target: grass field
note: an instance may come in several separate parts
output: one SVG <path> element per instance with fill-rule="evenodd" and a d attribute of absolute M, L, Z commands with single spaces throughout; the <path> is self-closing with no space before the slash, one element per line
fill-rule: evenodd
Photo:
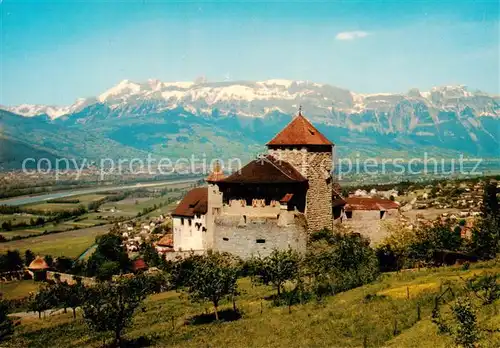
<path fill-rule="evenodd" d="M 28 297 L 31 292 L 37 292 L 39 288 L 42 283 L 36 282 L 32 280 L 20 280 L 22 281 L 0 282 L 0 292 L 4 299 L 16 299 Z"/>
<path fill-rule="evenodd" d="M 7 214 L 0 214 L 0 224 L 4 222 L 5 221 L 9 221 L 14 224 L 18 224 L 23 222 L 29 224 L 31 220 L 31 219 L 35 219 L 39 216 L 38 215 L 26 214 L 21 215 Z"/>
<path fill-rule="evenodd" d="M 473 265 L 471 270 L 465 271 L 458 267 L 452 267 L 384 275 L 374 283 L 329 297 L 322 302 L 312 301 L 306 304 L 292 306 L 290 313 L 288 307 L 273 307 L 267 298 L 275 292 L 267 287 L 253 287 L 247 277 L 238 281 L 241 293 L 236 302 L 243 316 L 236 320 L 224 320 L 220 322 L 210 322 L 212 309 L 209 304 L 191 304 L 187 297 L 174 292 L 167 292 L 150 296 L 146 301 L 144 311 L 138 310 L 131 328 L 126 330 L 126 339 L 144 342 L 151 346 L 194 347 L 230 347 L 234 348 L 261 347 L 398 347 L 454 347 L 453 341 L 447 336 L 438 335 L 435 325 L 429 321 L 435 295 L 439 293 L 442 282 L 468 276 L 478 272 L 500 272 L 500 265 L 498 261 L 494 263 Z M 88 331 L 80 315 L 75 321 L 69 313 L 47 318 L 48 319 L 22 319 L 11 342 L 7 342 L 7 346 L 47 347 L 47 341 L 54 347 L 102 346 L 102 337 Z M 479 327 L 495 328 L 500 326 L 499 301 L 491 305 L 482 307 L 478 313 Z M 479 346 L 488 348 L 500 347 L 500 334 L 483 336 Z M 226 318 L 232 312 L 230 303 L 224 302 L 221 309 L 221 317 Z M 417 321 L 417 305 L 421 305 L 421 320 Z M 410 287 L 410 298 L 400 295 L 401 291 L 406 295 L 406 287 Z"/>
<path fill-rule="evenodd" d="M 41 203 L 38 203 L 24 206 L 24 207 L 38 211 L 49 212 L 53 212 L 70 211 L 75 210 L 82 204 L 80 203 L 52 203 L 45 202 Z"/>
<path fill-rule="evenodd" d="M 58 256 L 77 257 L 93 244 L 96 236 L 106 233 L 109 229 L 110 225 L 104 225 L 95 227 L 88 228 L 53 234 L 46 235 L 30 238 L 0 243 L 0 252 L 3 253 L 9 250 L 17 249 L 23 253 L 28 249 L 32 250 L 35 254 Z"/>

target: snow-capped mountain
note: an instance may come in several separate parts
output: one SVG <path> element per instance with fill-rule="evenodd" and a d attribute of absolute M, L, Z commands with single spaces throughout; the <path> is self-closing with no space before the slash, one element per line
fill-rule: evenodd
<path fill-rule="evenodd" d="M 234 114 L 251 117 L 262 117 L 271 112 L 276 111 L 288 114 L 294 114 L 300 104 L 312 120 L 327 124 L 336 124 L 335 113 L 357 114 L 369 111 L 386 113 L 392 111 L 401 103 L 420 105 L 430 110 L 460 112 L 468 108 L 474 111 L 475 116 L 489 116 L 498 117 L 500 113 L 499 104 L 500 98 L 478 91 L 471 92 L 464 86 L 453 86 L 435 87 L 423 93 L 414 88 L 407 93 L 360 94 L 329 85 L 304 81 L 278 80 L 203 83 L 183 82 L 164 82 L 151 79 L 142 83 L 125 80 L 94 98 L 78 99 L 73 105 L 65 106 L 23 105 L 3 108 L 14 113 L 29 117 L 44 114 L 53 119 L 78 112 L 93 104 L 102 103 L 121 114 L 146 113 L 157 112 L 182 107 L 188 111 L 202 115 L 211 115 L 215 109 L 220 115 Z"/>
<path fill-rule="evenodd" d="M 8 147 L 13 150 L 5 156 L 16 168 L 26 152 L 49 153 L 55 156 L 77 156 L 89 158 L 124 156 L 140 157 L 147 153 L 172 157 L 190 156 L 194 153 L 210 156 L 252 156 L 291 120 L 301 104 L 304 114 L 334 143 L 341 154 L 362 153 L 367 156 L 421 156 L 424 151 L 454 157 L 459 153 L 488 157 L 500 157 L 500 97 L 458 86 L 434 87 L 429 92 L 412 89 L 406 93 L 362 94 L 325 84 L 277 79 L 275 80 L 208 83 L 204 81 L 190 82 L 165 82 L 151 80 L 141 83 L 125 80 L 96 97 L 77 100 L 74 104 L 67 106 L 23 105 L 11 107 L 0 107 L 0 149 Z M 25 148 L 23 155 L 19 154 L 19 148 Z M 4 153 L 0 152 L 0 167 Z"/>
<path fill-rule="evenodd" d="M 51 119 L 55 119 L 59 117 L 81 111 L 83 109 L 88 106 L 92 105 L 98 102 L 96 98 L 78 98 L 75 103 L 69 106 L 56 106 L 50 105 L 28 104 L 23 104 L 15 106 L 9 107 L 4 106 L 0 106 L 0 108 L 26 117 L 32 117 L 40 115 L 47 115 Z"/>

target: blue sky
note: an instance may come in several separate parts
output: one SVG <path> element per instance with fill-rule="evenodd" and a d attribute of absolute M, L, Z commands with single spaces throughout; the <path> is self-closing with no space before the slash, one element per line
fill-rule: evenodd
<path fill-rule="evenodd" d="M 143 81 L 149 78 L 157 78 L 163 81 L 191 81 L 202 75 L 210 81 L 235 80 L 258 80 L 274 78 L 296 79 L 327 83 L 362 93 L 385 92 L 405 92 L 413 86 L 424 90 L 436 85 L 461 84 L 496 94 L 500 93 L 499 5 L 497 1 L 372 1 L 291 2 L 153 1 L 44 1 L 0 0 L 1 31 L 0 52 L 0 104 L 11 105 L 23 103 L 70 104 L 78 97 L 95 96 L 124 79 Z"/>

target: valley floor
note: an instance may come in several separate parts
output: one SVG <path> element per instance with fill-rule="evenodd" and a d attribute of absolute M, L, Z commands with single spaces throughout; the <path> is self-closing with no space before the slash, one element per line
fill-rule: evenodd
<path fill-rule="evenodd" d="M 235 318 L 231 302 L 221 305 L 221 317 L 227 319 L 213 323 L 212 308 L 209 304 L 191 304 L 186 296 L 173 291 L 153 295 L 146 300 L 144 310 L 137 312 L 132 327 L 126 330 L 126 339 L 135 346 L 212 347 L 372 347 L 455 347 L 450 337 L 437 334 L 436 326 L 430 321 L 435 296 L 441 293 L 448 286 L 459 288 L 463 286 L 463 279 L 482 272 L 500 273 L 500 260 L 475 264 L 468 270 L 458 267 L 451 267 L 386 274 L 374 283 L 326 298 L 323 302 L 312 301 L 301 305 L 273 307 L 269 298 L 274 292 L 269 287 L 253 286 L 247 277 L 239 281 L 240 295 L 237 300 L 237 306 L 242 314 L 241 318 Z M 101 346 L 104 337 L 89 333 L 80 315 L 75 321 L 69 313 L 43 318 L 22 318 L 14 336 L 7 346 L 16 347 L 41 347 L 52 346 L 62 347 Z M 479 327 L 492 329 L 500 327 L 499 300 L 491 305 L 479 307 L 477 314 Z M 500 333 L 482 335 L 480 347 L 500 347 Z M 417 317 L 417 306 L 421 307 L 421 321 Z"/>

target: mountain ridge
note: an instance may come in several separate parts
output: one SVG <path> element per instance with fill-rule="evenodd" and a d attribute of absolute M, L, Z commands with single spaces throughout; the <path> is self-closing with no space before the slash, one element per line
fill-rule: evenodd
<path fill-rule="evenodd" d="M 85 107 L 102 102 L 113 108 L 121 107 L 125 104 L 149 101 L 159 102 L 157 111 L 183 106 L 190 109 L 206 112 L 226 101 L 245 103 L 272 101 L 289 101 L 282 110 L 279 106 L 256 107 L 254 112 L 246 113 L 240 110 L 242 116 L 262 117 L 267 113 L 276 110 L 289 113 L 297 109 L 296 102 L 314 100 L 320 108 L 354 113 L 369 110 L 387 110 L 396 102 L 404 100 L 419 100 L 427 105 L 437 108 L 448 109 L 468 105 L 467 100 L 482 99 L 483 105 L 478 116 L 486 115 L 500 117 L 498 106 L 500 97 L 479 91 L 470 92 L 464 85 L 434 87 L 429 91 L 421 92 L 414 87 L 406 93 L 373 93 L 367 94 L 357 93 L 327 84 L 323 84 L 306 81 L 275 79 L 260 81 L 196 82 L 163 82 L 153 78 L 141 83 L 124 80 L 97 96 L 88 98 L 79 98 L 72 105 L 64 106 L 22 104 L 15 106 L 0 106 L 3 109 L 24 116 L 30 117 L 45 114 L 54 119 L 80 111 Z M 496 104 L 496 109 L 487 104 L 492 101 Z"/>
<path fill-rule="evenodd" d="M 271 80 L 251 82 L 183 83 L 166 83 L 155 80 L 149 80 L 141 84 L 125 80 L 96 97 L 78 100 L 75 104 L 57 109 L 37 105 L 31 111 L 37 115 L 20 116 L 18 109 L 0 110 L 0 136 L 22 142 L 31 148 L 48 151 L 58 156 L 69 154 L 76 157 L 98 158 L 129 155 L 143 157 L 148 153 L 175 158 L 204 153 L 209 157 L 230 157 L 250 158 L 263 149 L 263 145 L 288 123 L 302 105 L 303 114 L 327 137 L 334 142 L 342 157 L 360 153 L 365 157 L 382 156 L 415 156 L 427 152 L 452 157 L 462 153 L 473 156 L 500 157 L 500 99 L 479 91 L 472 92 L 463 86 L 444 86 L 423 93 L 413 88 L 406 94 L 355 94 L 345 89 L 305 81 Z M 26 114 L 30 106 L 23 105 Z M 19 158 L 14 153 L 8 158 Z"/>

